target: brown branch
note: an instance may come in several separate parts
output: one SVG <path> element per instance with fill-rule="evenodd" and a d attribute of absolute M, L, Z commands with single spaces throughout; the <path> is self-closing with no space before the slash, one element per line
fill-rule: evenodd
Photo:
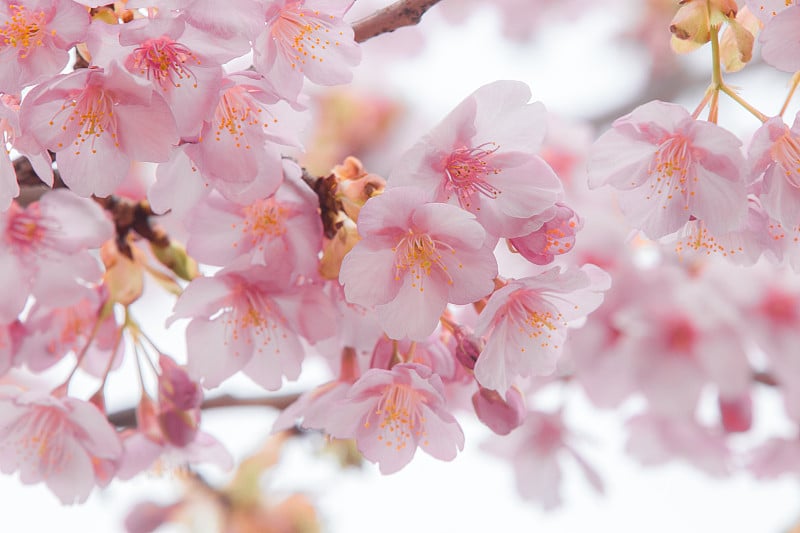
<path fill-rule="evenodd" d="M 206 410 L 233 407 L 268 407 L 283 410 L 296 401 L 300 394 L 286 394 L 278 396 L 272 396 L 253 398 L 240 398 L 229 395 L 224 395 L 206 399 L 201 406 L 201 410 Z M 132 407 L 108 414 L 107 418 L 112 425 L 122 428 L 129 427 L 136 427 L 136 408 Z"/>
<path fill-rule="evenodd" d="M 441 0 L 398 0 L 398 1 L 364 18 L 357 21 L 352 25 L 355 36 L 355 41 L 360 43 L 381 34 L 392 32 L 401 27 L 417 25 L 425 12 Z"/>

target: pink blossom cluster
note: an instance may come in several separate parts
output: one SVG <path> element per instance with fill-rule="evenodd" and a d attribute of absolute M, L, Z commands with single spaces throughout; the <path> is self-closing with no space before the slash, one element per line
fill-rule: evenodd
<path fill-rule="evenodd" d="M 231 469 L 232 457 L 201 425 L 205 390 L 223 387 L 239 373 L 269 392 L 299 379 L 309 358 L 322 358 L 334 376 L 304 392 L 279 415 L 273 430 L 310 429 L 353 442 L 360 454 L 387 475 L 406 467 L 419 448 L 439 460 L 454 460 L 467 440 L 458 418 L 474 417 L 493 434 L 484 448 L 513 462 L 520 494 L 549 509 L 558 505 L 564 460 L 573 462 L 598 492 L 604 483 L 585 457 L 566 399 L 554 408 L 542 400 L 548 390 L 583 391 L 597 408 L 615 408 L 635 399 L 640 407 L 627 422 L 628 451 L 645 465 L 680 458 L 715 476 L 726 475 L 739 463 L 761 478 L 800 471 L 800 440 L 788 433 L 742 449 L 732 436 L 752 429 L 761 385 L 769 385 L 784 403 L 788 424 L 800 424 L 800 366 L 796 352 L 800 314 L 800 113 L 789 126 L 782 110 L 770 116 L 757 111 L 719 79 L 719 45 L 713 82 L 694 113 L 672 103 L 651 100 L 618 119 L 592 144 L 585 129 L 550 116 L 523 82 L 501 80 L 479 87 L 396 159 L 385 180 L 351 157 L 321 177 L 305 168 L 309 102 L 305 83 L 327 86 L 348 83 L 361 55 L 352 27 L 343 20 L 353 0 L 229 0 L 222 11 L 214 0 L 130 0 L 123 6 L 73 0 L 0 1 L 0 125 L 6 150 L 0 169 L 0 471 L 18 474 L 23 483 L 44 482 L 63 503 L 84 502 L 94 488 L 150 470 L 205 462 Z M 718 39 L 722 24 L 731 29 L 741 63 L 757 37 L 733 0 L 704 2 L 705 32 L 685 29 L 700 5 L 687 0 L 673 21 L 673 38 L 691 48 Z M 759 39 L 764 60 L 780 70 L 797 71 L 796 3 L 746 2 L 763 26 Z M 185 326 L 186 357 L 163 352 L 140 324 L 140 307 L 157 286 L 175 300 L 164 323 Z M 106 410 L 108 377 L 127 360 L 136 368 L 139 400 L 132 414 Z M 761 121 L 747 145 L 720 124 L 718 99 L 727 94 Z M 52 189 L 25 198 L 15 175 L 24 162 Z M 87 373 L 94 389 L 88 394 L 75 393 L 75 374 Z M 88 65 L 62 74 L 74 49 Z M 44 371 L 67 374 L 45 384 L 38 381 Z M 170 232 L 154 223 L 162 213 Z"/>

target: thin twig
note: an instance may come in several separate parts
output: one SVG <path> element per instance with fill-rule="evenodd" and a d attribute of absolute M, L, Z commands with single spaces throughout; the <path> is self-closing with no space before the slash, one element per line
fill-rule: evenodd
<path fill-rule="evenodd" d="M 425 12 L 441 0 L 400 0 L 354 23 L 353 28 L 356 42 L 363 42 L 380 34 L 392 32 L 399 28 L 418 24 Z"/>
<path fill-rule="evenodd" d="M 292 404 L 299 396 L 299 394 L 283 394 L 285 395 L 250 398 L 240 398 L 229 395 L 224 395 L 206 399 L 201 406 L 201 410 L 206 410 L 233 407 L 269 407 L 282 410 Z M 136 408 L 132 407 L 126 409 L 111 413 L 107 417 L 111 424 L 118 427 L 136 427 Z"/>

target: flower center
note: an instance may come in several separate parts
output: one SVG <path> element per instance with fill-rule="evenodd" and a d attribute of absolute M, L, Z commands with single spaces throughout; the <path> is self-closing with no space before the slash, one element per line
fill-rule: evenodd
<path fill-rule="evenodd" d="M 783 136 L 777 141 L 773 145 L 771 149 L 771 155 L 774 161 L 778 163 L 784 171 L 784 175 L 787 180 L 793 187 L 800 188 L 800 140 L 787 129 Z"/>
<path fill-rule="evenodd" d="M 502 191 L 488 182 L 486 178 L 500 173 L 501 170 L 490 165 L 491 155 L 500 148 L 495 142 L 487 142 L 473 148 L 461 148 L 454 151 L 450 154 L 445 165 L 445 172 L 447 179 L 446 187 L 457 195 L 461 207 L 468 209 L 471 205 L 471 198 L 473 194 L 478 193 L 490 199 L 496 199 Z"/>
<path fill-rule="evenodd" d="M 675 193 L 679 193 L 684 200 L 689 196 L 694 196 L 696 192 L 688 190 L 690 184 L 688 174 L 689 167 L 692 163 L 691 146 L 687 138 L 678 134 L 662 141 L 655 153 L 648 169 L 648 174 L 656 176 L 655 182 L 650 183 L 651 192 L 658 195 L 665 195 L 667 200 L 672 200 Z M 689 209 L 688 204 L 684 206 L 684 211 Z M 650 194 L 645 198 L 650 199 Z M 692 180 L 697 181 L 696 177 Z"/>
<path fill-rule="evenodd" d="M 276 237 L 280 237 L 286 233 L 285 221 L 288 218 L 289 210 L 277 203 L 271 198 L 264 200 L 260 200 L 244 208 L 245 219 L 243 222 L 242 232 L 251 237 L 251 241 L 253 245 L 265 239 L 270 240 Z"/>
<path fill-rule="evenodd" d="M 262 123 L 260 115 L 264 110 L 256 103 L 245 87 L 236 86 L 229 89 L 223 94 L 215 111 L 215 121 L 216 125 L 215 140 L 220 141 L 222 135 L 226 133 L 232 136 L 237 148 L 243 147 L 250 150 L 250 145 L 245 138 L 247 130 L 257 126 L 269 127 L 266 122 Z"/>
<path fill-rule="evenodd" d="M 405 448 L 409 440 L 416 442 L 418 438 L 427 436 L 424 428 L 426 420 L 421 413 L 420 404 L 425 402 L 422 395 L 417 391 L 405 385 L 394 384 L 387 386 L 374 411 L 379 427 L 377 439 L 382 442 L 388 447 L 394 447 L 397 451 Z M 369 416 L 364 424 L 367 429 L 370 425 L 373 417 Z"/>
<path fill-rule="evenodd" d="M 435 240 L 429 234 L 416 234 L 410 229 L 407 235 L 403 237 L 397 245 L 392 249 L 395 253 L 396 280 L 400 280 L 401 276 L 408 272 L 413 276 L 411 287 L 419 287 L 420 292 L 424 292 L 423 281 L 423 275 L 430 278 L 432 269 L 436 268 L 446 275 L 449 284 L 453 284 L 452 277 L 447 273 L 448 269 L 437 246 L 437 245 L 455 255 L 455 250 L 447 244 Z"/>
<path fill-rule="evenodd" d="M 272 27 L 272 37 L 285 46 L 288 45 L 287 55 L 289 55 L 291 68 L 302 72 L 303 66 L 309 61 L 324 62 L 323 56 L 328 48 L 332 46 L 340 46 L 339 41 L 330 41 L 331 28 L 326 25 L 324 20 L 319 18 L 320 12 L 298 12 L 284 9 Z M 331 20 L 336 18 L 330 15 Z M 337 33 L 342 36 L 342 31 Z"/>
<path fill-rule="evenodd" d="M 193 88 L 198 88 L 196 77 L 186 63 L 192 62 L 200 66 L 200 61 L 189 48 L 166 37 L 161 38 L 147 40 L 139 47 L 135 49 L 132 55 L 133 68 L 138 69 L 140 73 L 161 86 L 163 90 L 167 90 L 168 86 L 181 87 L 184 80 L 191 80 Z"/>
<path fill-rule="evenodd" d="M 81 155 L 81 146 L 88 141 L 91 154 L 97 153 L 94 142 L 107 132 L 113 140 L 114 146 L 119 147 L 116 118 L 113 111 L 115 102 L 111 94 L 97 86 L 89 85 L 70 100 L 64 103 L 49 123 L 52 127 L 60 115 L 67 114 L 60 127 L 66 132 L 71 122 L 77 121 L 78 130 L 73 144 L 76 148 L 75 155 Z M 58 148 L 63 148 L 62 143 L 57 143 Z"/>
<path fill-rule="evenodd" d="M 57 225 L 40 214 L 39 206 L 35 204 L 25 209 L 19 207 L 16 203 L 12 203 L 6 214 L 7 222 L 5 234 L 5 241 L 19 254 L 30 254 L 48 246 L 52 240 L 52 232 L 57 229 Z"/>
<path fill-rule="evenodd" d="M 19 58 L 23 59 L 29 55 L 31 48 L 43 46 L 44 44 L 42 37 L 46 19 L 44 11 L 29 12 L 24 5 L 10 4 L 11 18 L 7 20 L 0 30 L 4 45 L 20 49 Z M 51 33 L 55 36 L 55 29 Z"/>
<path fill-rule="evenodd" d="M 562 314 L 554 307 L 540 298 L 528 292 L 523 291 L 521 295 L 516 296 L 512 295 L 509 304 L 509 315 L 520 332 L 526 334 L 532 340 L 539 342 L 541 348 L 549 348 L 558 349 L 559 345 L 551 343 L 560 340 L 559 329 L 567 326 Z M 525 347 L 521 346 L 519 351 L 526 352 Z"/>

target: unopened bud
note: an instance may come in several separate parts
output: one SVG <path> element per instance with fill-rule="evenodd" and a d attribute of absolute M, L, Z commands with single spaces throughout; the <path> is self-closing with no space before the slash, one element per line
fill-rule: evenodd
<path fill-rule="evenodd" d="M 454 354 L 457 360 L 466 368 L 473 370 L 480 354 L 483 348 L 483 341 L 468 328 L 461 326 L 457 326 L 453 332 L 453 336 L 456 343 Z"/>
<path fill-rule="evenodd" d="M 168 245 L 162 246 L 151 242 L 151 249 L 155 257 L 165 266 L 182 279 L 189 281 L 199 276 L 198 265 L 194 259 L 190 257 L 183 246 L 176 241 L 170 240 Z"/>
<path fill-rule="evenodd" d="M 524 420 L 526 411 L 524 398 L 517 388 L 513 387 L 506 392 L 505 399 L 496 391 L 481 387 L 472 397 L 473 406 L 478 417 L 486 426 L 499 435 L 506 435 L 521 425 Z"/>

